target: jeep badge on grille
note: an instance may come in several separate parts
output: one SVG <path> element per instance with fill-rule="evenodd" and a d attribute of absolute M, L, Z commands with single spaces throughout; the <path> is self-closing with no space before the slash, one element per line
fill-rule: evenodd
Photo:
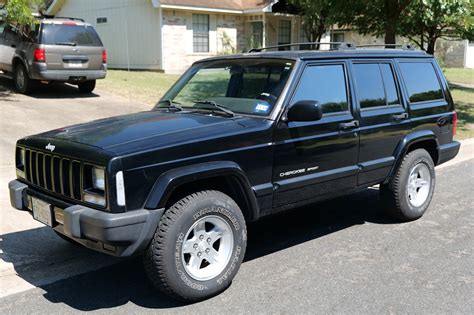
<path fill-rule="evenodd" d="M 52 153 L 55 149 L 55 146 L 50 143 L 48 143 L 45 148 L 45 149 L 51 151 Z"/>

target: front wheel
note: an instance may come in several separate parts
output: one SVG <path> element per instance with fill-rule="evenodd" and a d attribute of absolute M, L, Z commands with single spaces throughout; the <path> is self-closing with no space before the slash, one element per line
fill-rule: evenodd
<path fill-rule="evenodd" d="M 177 202 L 164 213 L 154 237 L 144 256 L 144 263 L 146 272 L 154 286 L 166 294 L 176 299 L 190 302 L 202 300 L 218 294 L 223 291 L 230 285 L 238 270 L 244 257 L 246 246 L 246 229 L 245 220 L 240 209 L 233 199 L 220 191 L 202 191 L 188 196 Z"/>
<path fill-rule="evenodd" d="M 395 175 L 387 185 L 382 185 L 380 191 L 387 211 L 393 216 L 404 221 L 411 221 L 420 218 L 426 211 L 431 201 L 434 192 L 435 184 L 435 172 L 433 160 L 428 152 L 423 149 L 416 149 L 405 156 Z"/>
<path fill-rule="evenodd" d="M 95 88 L 96 84 L 96 80 L 92 80 L 90 81 L 86 81 L 78 84 L 78 87 L 81 93 L 91 93 Z"/>

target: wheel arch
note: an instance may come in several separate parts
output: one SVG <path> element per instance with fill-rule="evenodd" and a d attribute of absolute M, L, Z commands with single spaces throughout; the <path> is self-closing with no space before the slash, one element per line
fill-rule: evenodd
<path fill-rule="evenodd" d="M 430 155 L 435 165 L 438 165 L 439 155 L 439 144 L 436 136 L 433 131 L 429 130 L 422 130 L 413 132 L 405 136 L 400 142 L 395 152 L 395 162 L 387 178 L 383 183 L 386 183 L 392 178 L 402 161 L 405 155 L 414 150 L 419 149 L 425 149 Z"/>
<path fill-rule="evenodd" d="M 236 201 L 243 213 L 246 221 L 253 221 L 257 219 L 259 215 L 259 211 L 256 197 L 248 180 L 244 172 L 235 162 L 227 161 L 215 161 L 182 167 L 168 171 L 159 176 L 149 194 L 144 208 L 148 209 L 169 208 L 172 204 L 188 194 L 201 190 L 207 190 L 212 189 L 221 191 L 227 194 Z"/>

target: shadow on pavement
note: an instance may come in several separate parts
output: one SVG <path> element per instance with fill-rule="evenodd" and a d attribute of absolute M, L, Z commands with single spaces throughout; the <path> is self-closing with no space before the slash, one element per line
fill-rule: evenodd
<path fill-rule="evenodd" d="M 382 210 L 377 189 L 367 189 L 360 192 L 333 200 L 309 206 L 270 217 L 258 222 L 253 223 L 248 226 L 248 246 L 244 263 L 291 247 L 309 241 L 315 240 L 319 238 L 344 229 L 369 222 L 377 224 L 395 224 L 396 222 L 387 218 Z M 79 311 L 89 311 L 120 306 L 130 302 L 143 307 L 152 309 L 176 307 L 182 305 L 158 292 L 151 285 L 147 280 L 142 266 L 140 257 L 129 259 L 117 259 L 117 264 L 49 284 L 40 286 L 45 292 L 44 297 L 54 303 L 63 303 Z M 45 241 L 45 233 L 52 233 L 49 227 L 4 235 L 3 250 L 7 258 L 10 251 L 20 254 L 24 250 L 26 256 L 28 251 Z M 79 254 L 77 259 L 84 259 L 84 255 L 101 255 L 82 248 L 77 248 L 64 242 L 63 244 L 54 243 L 48 244 L 49 251 L 46 255 L 62 255 L 64 248 L 68 246 L 67 255 Z M 18 274 L 27 281 L 35 281 L 28 268 L 24 268 L 16 262 L 12 261 Z"/>
<path fill-rule="evenodd" d="M 99 97 L 99 95 L 94 93 L 81 93 L 76 86 L 60 83 L 46 84 L 36 83 L 31 93 L 26 96 L 38 99 L 59 99 L 66 98 L 64 99 L 84 98 Z M 0 100 L 4 101 L 4 100 L 8 101 L 8 96 L 16 93 L 14 86 L 13 81 L 5 78 L 0 78 Z"/>

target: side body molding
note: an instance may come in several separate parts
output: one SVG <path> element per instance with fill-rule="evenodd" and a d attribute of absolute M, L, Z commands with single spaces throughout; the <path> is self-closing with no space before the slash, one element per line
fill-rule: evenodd
<path fill-rule="evenodd" d="M 182 185 L 190 183 L 197 180 L 223 176 L 230 176 L 237 180 L 239 187 L 245 198 L 246 205 L 248 209 L 242 209 L 244 212 L 248 210 L 249 220 L 252 221 L 258 219 L 259 215 L 259 210 L 255 194 L 243 170 L 235 162 L 229 161 L 214 161 L 186 166 L 170 170 L 159 176 L 152 189 L 145 204 L 145 209 L 156 209 L 165 207 L 167 201 L 175 189 Z"/>
<path fill-rule="evenodd" d="M 390 172 L 384 183 L 387 183 L 392 177 L 395 173 L 402 161 L 404 156 L 408 150 L 411 145 L 424 141 L 430 141 L 434 143 L 437 151 L 439 147 L 439 144 L 436 136 L 433 131 L 429 130 L 418 130 L 420 131 L 415 131 L 406 135 L 400 142 L 397 147 L 394 154 L 395 158 L 395 163 L 394 163 Z M 438 161 L 433 161 L 436 166 Z"/>

